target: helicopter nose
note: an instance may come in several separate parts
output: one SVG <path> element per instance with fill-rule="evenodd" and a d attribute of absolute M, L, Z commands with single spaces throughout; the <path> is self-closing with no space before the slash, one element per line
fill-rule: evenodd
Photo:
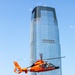
<path fill-rule="evenodd" d="M 55 67 L 55 69 L 59 69 L 59 67 Z"/>

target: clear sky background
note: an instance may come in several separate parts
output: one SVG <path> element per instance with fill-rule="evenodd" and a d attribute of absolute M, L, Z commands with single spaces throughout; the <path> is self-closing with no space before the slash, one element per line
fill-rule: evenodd
<path fill-rule="evenodd" d="M 18 61 L 21 66 L 21 67 L 25 67 L 30 66 L 30 28 L 31 16 L 31 12 L 34 7 L 38 5 L 43 5 L 53 7 L 56 9 L 56 13 L 58 22 L 59 29 L 59 33 L 61 48 L 61 56 L 66 56 L 66 58 L 64 59 L 62 59 L 62 75 L 70 75 L 75 74 L 75 0 L 0 0 L 0 75 L 18 75 L 13 72 L 14 67 L 13 62 L 15 60 L 16 60 Z M 24 59 L 28 59 L 24 61 L 22 61 L 16 59 L 22 59 L 20 58 Z M 25 75 L 25 73 L 21 73 L 21 75 Z M 30 75 L 30 73 L 26 74 L 29 75 Z"/>

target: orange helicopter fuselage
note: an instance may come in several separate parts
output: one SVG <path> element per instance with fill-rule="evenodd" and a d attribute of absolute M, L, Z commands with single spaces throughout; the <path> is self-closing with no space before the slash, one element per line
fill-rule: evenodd
<path fill-rule="evenodd" d="M 48 63 L 42 60 L 39 60 L 34 63 L 34 64 L 27 68 L 21 68 L 17 62 L 15 60 L 14 63 L 15 67 L 14 72 L 18 74 L 22 72 L 28 73 L 28 71 L 33 72 L 42 72 L 54 70 L 60 68 L 52 65 L 51 65 Z"/>
<path fill-rule="evenodd" d="M 46 68 L 44 61 L 40 60 L 37 61 L 33 64 L 35 65 L 30 68 L 30 72 L 40 72 L 52 70 L 56 69 L 50 66 L 47 66 Z"/>

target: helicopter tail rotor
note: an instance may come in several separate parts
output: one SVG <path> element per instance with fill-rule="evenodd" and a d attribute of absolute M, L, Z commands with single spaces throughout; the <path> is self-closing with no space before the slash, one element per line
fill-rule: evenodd
<path fill-rule="evenodd" d="M 18 63 L 15 61 L 14 60 L 14 65 L 15 67 L 14 72 L 18 74 L 22 72 L 22 70 Z"/>
<path fill-rule="evenodd" d="M 28 69 L 26 68 L 21 68 L 17 62 L 15 61 L 14 60 L 14 65 L 15 67 L 14 72 L 18 74 L 20 74 L 22 72 L 28 73 Z"/>

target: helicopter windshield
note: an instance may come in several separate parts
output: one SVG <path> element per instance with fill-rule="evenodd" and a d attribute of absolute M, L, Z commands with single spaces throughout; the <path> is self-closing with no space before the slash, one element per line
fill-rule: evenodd
<path fill-rule="evenodd" d="M 43 68 L 55 67 L 56 66 L 51 63 L 44 62 L 44 64 L 41 64 L 40 67 Z"/>
<path fill-rule="evenodd" d="M 54 67 L 56 66 L 51 63 L 47 63 L 51 66 L 49 67 Z"/>

